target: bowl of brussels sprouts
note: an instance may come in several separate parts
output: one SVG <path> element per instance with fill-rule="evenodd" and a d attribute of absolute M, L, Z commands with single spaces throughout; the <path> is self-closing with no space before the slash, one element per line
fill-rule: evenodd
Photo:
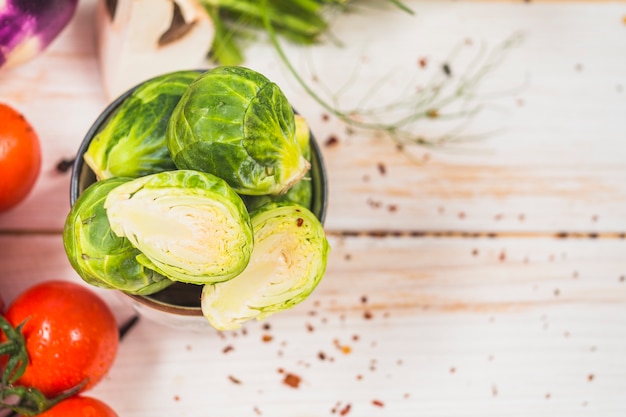
<path fill-rule="evenodd" d="M 222 66 L 207 70 L 176 71 L 145 80 L 110 103 L 91 126 L 79 148 L 70 179 L 70 210 L 65 221 L 63 241 L 68 260 L 80 277 L 90 285 L 119 291 L 142 316 L 179 327 L 206 328 L 207 324 L 218 330 L 233 330 L 252 319 L 260 320 L 301 303 L 317 287 L 325 272 L 329 247 L 323 226 L 327 205 L 327 179 L 322 155 L 304 117 L 296 113 L 279 87 L 257 71 L 238 66 Z"/>

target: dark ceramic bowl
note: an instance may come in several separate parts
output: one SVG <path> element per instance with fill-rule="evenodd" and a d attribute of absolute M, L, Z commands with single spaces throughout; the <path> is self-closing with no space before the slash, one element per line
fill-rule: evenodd
<path fill-rule="evenodd" d="M 177 282 L 157 293 L 147 296 L 134 295 L 121 292 L 133 305 L 140 314 L 156 321 L 180 327 L 196 327 L 209 325 L 202 315 L 200 301 L 202 286 Z M 105 108 L 95 121 L 85 136 L 78 150 L 71 174 L 70 193 L 70 202 L 72 206 L 84 190 L 96 180 L 95 174 L 84 161 L 83 156 L 87 150 L 92 140 L 122 103 L 141 83 L 117 98 Z M 312 133 L 311 136 L 311 160 L 312 204 L 311 210 L 323 223 L 325 218 L 327 203 L 327 178 L 325 168 L 320 149 Z"/>

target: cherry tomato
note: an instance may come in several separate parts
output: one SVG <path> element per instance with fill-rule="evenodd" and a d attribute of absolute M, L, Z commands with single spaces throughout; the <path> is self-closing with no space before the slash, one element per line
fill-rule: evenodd
<path fill-rule="evenodd" d="M 75 396 L 64 400 L 42 414 L 38 414 L 38 417 L 119 417 L 113 409 L 101 400 L 92 397 L 84 396 Z"/>
<path fill-rule="evenodd" d="M 118 350 L 119 336 L 116 320 L 106 303 L 95 293 L 84 286 L 69 281 L 44 281 L 24 291 L 8 306 L 5 317 L 14 327 L 25 321 L 22 329 L 30 361 L 24 373 L 15 384 L 36 388 L 49 398 L 54 397 L 88 379 L 87 383 L 81 391 L 87 390 L 98 384 L 111 368 Z"/>
<path fill-rule="evenodd" d="M 21 113 L 8 105 L 0 103 L 0 212 L 10 209 L 25 199 L 32 189 L 38 177 L 41 166 L 41 151 L 39 139 L 37 134 L 31 125 Z"/>

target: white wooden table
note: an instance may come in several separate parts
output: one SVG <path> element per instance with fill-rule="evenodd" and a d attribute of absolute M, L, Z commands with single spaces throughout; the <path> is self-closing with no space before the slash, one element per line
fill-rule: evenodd
<path fill-rule="evenodd" d="M 348 45 L 342 49 L 329 44 L 307 49 L 287 48 L 297 68 L 335 92 L 352 80 L 341 99 L 356 102 L 377 83 L 386 82 L 377 99 L 400 97 L 409 79 L 418 87 L 446 63 L 456 76 L 483 45 L 489 50 L 517 32 L 524 39 L 481 84 L 484 92 L 502 92 L 464 133 L 496 132 L 477 141 L 446 146 L 412 148 L 413 159 L 398 151 L 390 137 L 359 131 L 348 134 L 342 122 L 327 112 L 298 87 L 269 46 L 258 44 L 247 51 L 247 64 L 277 82 L 308 121 L 322 149 L 329 176 L 330 197 L 326 228 L 332 247 L 326 277 L 309 299 L 296 308 L 232 333 L 179 331 L 142 319 L 122 342 L 114 367 L 104 381 L 89 393 L 109 403 L 121 417 L 193 416 L 247 416 L 298 417 L 344 415 L 364 417 L 469 416 L 625 416 L 626 407 L 626 4 L 617 2 L 566 3 L 407 1 L 418 14 L 412 17 L 388 8 L 338 17 L 332 31 Z M 0 99 L 21 110 L 41 134 L 44 162 L 36 188 L 22 205 L 0 216 L 0 291 L 6 303 L 35 283 L 53 278 L 81 282 L 66 260 L 60 234 L 69 206 L 69 175 L 55 170 L 58 161 L 72 158 L 88 128 L 108 102 L 100 85 L 93 31 L 93 1 L 83 0 L 71 25 L 43 56 L 21 67 L 0 73 Z M 120 324 L 134 312 L 115 292 L 97 290 L 114 310 Z M 428 137 L 439 133 L 434 122 L 424 119 L 418 134 Z M 283 383 L 288 372 L 302 378 L 297 389 Z M 459 61 L 448 61 L 448 53 L 460 46 Z"/>

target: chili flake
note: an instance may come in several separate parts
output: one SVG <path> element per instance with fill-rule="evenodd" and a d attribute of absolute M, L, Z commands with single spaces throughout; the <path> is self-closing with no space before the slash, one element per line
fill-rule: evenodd
<path fill-rule="evenodd" d="M 293 388 L 298 388 L 301 382 L 301 378 L 300 377 L 296 375 L 291 373 L 287 373 L 284 378 L 283 381 L 284 384 L 289 386 Z"/>

